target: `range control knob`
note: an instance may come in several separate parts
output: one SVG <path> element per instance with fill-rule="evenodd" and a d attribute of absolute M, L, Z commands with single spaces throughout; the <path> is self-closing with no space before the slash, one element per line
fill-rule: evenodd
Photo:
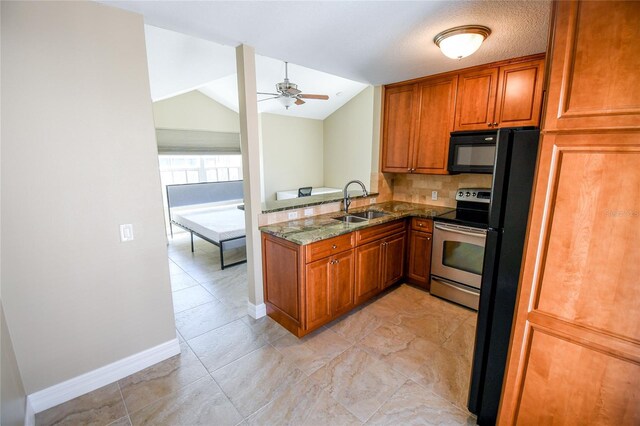
<path fill-rule="evenodd" d="M 476 192 L 473 192 L 472 195 L 474 197 L 476 197 Z"/>
<path fill-rule="evenodd" d="M 470 195 L 470 192 L 467 191 L 465 194 L 466 197 L 470 197 L 471 193 Z"/>
<path fill-rule="evenodd" d="M 465 194 L 461 191 L 459 191 L 458 194 L 459 197 L 461 197 Z"/>

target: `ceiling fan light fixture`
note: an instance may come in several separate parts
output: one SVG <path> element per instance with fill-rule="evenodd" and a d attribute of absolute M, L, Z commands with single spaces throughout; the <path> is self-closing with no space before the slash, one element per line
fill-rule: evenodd
<path fill-rule="evenodd" d="M 292 97 L 282 96 L 281 97 L 277 99 L 280 101 L 283 106 L 287 109 L 293 105 L 294 105 L 295 101 L 295 98 Z"/>
<path fill-rule="evenodd" d="M 487 37 L 492 33 L 488 27 L 476 25 L 467 25 L 453 28 L 443 31 L 436 35 L 433 42 L 439 47 L 444 55 L 453 59 L 460 59 L 468 56 L 476 52 Z"/>

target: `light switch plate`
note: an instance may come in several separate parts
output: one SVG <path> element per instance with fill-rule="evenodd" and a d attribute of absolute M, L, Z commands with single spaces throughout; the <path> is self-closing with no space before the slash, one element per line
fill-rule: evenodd
<path fill-rule="evenodd" d="M 370 205 L 375 204 L 376 204 L 377 198 L 373 197 L 375 198 L 370 198 Z"/>
<path fill-rule="evenodd" d="M 438 191 L 432 191 L 431 199 L 434 200 L 438 200 Z"/>
<path fill-rule="evenodd" d="M 309 208 L 304 210 L 304 215 L 307 216 L 312 216 L 314 212 L 313 208 Z"/>
<path fill-rule="evenodd" d="M 298 217 L 298 212 L 294 212 L 296 211 L 292 212 L 289 212 L 288 215 L 288 219 L 290 220 L 297 219 Z"/>
<path fill-rule="evenodd" d="M 120 238 L 121 242 L 125 242 L 134 240 L 133 228 L 132 224 L 124 224 L 120 225 Z"/>

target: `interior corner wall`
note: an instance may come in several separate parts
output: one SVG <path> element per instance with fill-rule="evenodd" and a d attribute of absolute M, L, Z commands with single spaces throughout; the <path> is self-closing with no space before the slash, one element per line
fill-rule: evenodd
<path fill-rule="evenodd" d="M 324 140 L 324 186 L 342 188 L 349 180 L 358 179 L 365 183 L 369 190 L 371 178 L 373 132 L 374 120 L 374 87 L 369 86 L 324 120 L 323 124 Z"/>
<path fill-rule="evenodd" d="M 163 222 L 159 174 L 145 49 L 143 17 L 94 2 L 2 2 L 1 43 L 2 65 L 1 134 L 1 227 L 2 301 L 25 391 L 30 394 L 176 338 Z M 119 239 L 119 224 L 132 223 L 135 240 L 122 244 Z"/>
<path fill-rule="evenodd" d="M 286 116 L 275 114 L 261 113 L 261 138 L 263 153 L 265 201 L 275 200 L 275 192 L 280 191 L 294 189 L 305 186 L 311 186 L 318 187 L 325 186 L 323 170 L 323 121 L 319 120 Z"/>
<path fill-rule="evenodd" d="M 196 90 L 187 93 L 153 103 L 153 113 L 156 128 L 163 129 L 200 130 L 218 132 L 239 133 L 240 129 L 238 113 L 226 107 L 198 91 Z"/>
<path fill-rule="evenodd" d="M 26 395 L 17 363 L 10 334 L 6 322 L 1 299 L 0 302 L 0 335 L 1 341 L 0 346 L 1 354 L 0 369 L 1 375 L 0 380 L 1 412 L 0 423 L 4 426 L 21 426 L 25 423 L 26 409 Z"/>

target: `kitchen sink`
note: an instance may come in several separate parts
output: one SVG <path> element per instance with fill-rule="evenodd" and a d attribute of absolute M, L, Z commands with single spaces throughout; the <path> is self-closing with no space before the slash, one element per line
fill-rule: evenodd
<path fill-rule="evenodd" d="M 345 215 L 343 216 L 335 217 L 332 219 L 341 221 L 345 223 L 359 223 L 367 221 L 368 219 L 362 217 L 358 217 L 353 215 Z"/>
<path fill-rule="evenodd" d="M 370 211 L 365 211 L 361 212 L 351 213 L 352 216 L 354 216 L 368 220 L 383 217 L 388 215 L 388 213 L 383 212 L 379 211 L 369 210 Z"/>

